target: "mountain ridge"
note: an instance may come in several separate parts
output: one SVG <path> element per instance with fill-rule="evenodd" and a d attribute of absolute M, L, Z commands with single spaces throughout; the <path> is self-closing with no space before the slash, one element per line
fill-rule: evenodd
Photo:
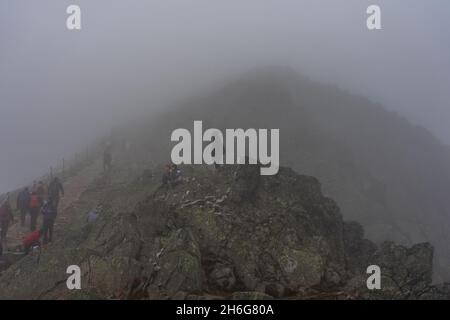
<path fill-rule="evenodd" d="M 433 286 L 431 282 L 433 248 L 427 243 L 417 244 L 410 248 L 387 242 L 379 246 L 364 238 L 362 226 L 355 222 L 344 222 L 339 209 L 334 201 L 322 195 L 319 182 L 313 177 L 300 175 L 283 166 L 277 176 L 260 176 L 258 165 L 230 165 L 217 170 L 210 166 L 181 166 L 185 180 L 176 186 L 161 188 L 158 176 L 131 171 L 122 167 L 111 173 L 99 173 L 77 201 L 68 209 L 66 226 L 60 226 L 57 235 L 59 240 L 44 248 L 38 260 L 35 255 L 27 256 L 15 263 L 0 275 L 0 299 L 7 299 L 275 299 L 427 299 L 432 298 L 443 299 L 448 297 L 445 285 Z M 366 268 L 374 263 L 382 269 L 382 290 L 369 291 L 366 286 Z M 82 271 L 82 290 L 68 290 L 65 285 L 67 265 L 79 265 Z M 101 207 L 98 220 L 92 223 L 85 222 L 85 214 L 94 207 Z"/>
<path fill-rule="evenodd" d="M 334 86 L 317 83 L 288 68 L 273 67 L 251 71 L 210 91 L 191 98 L 174 106 L 158 116 L 142 120 L 142 124 L 122 131 L 119 135 L 130 141 L 137 141 L 138 149 L 149 151 L 142 153 L 141 158 L 148 158 L 157 163 L 168 162 L 171 148 L 170 135 L 175 128 L 191 128 L 194 120 L 202 120 L 205 128 L 280 128 L 280 164 L 319 178 L 323 185 L 324 193 L 337 201 L 346 218 L 362 222 L 370 239 L 377 241 L 390 240 L 410 245 L 416 242 L 429 241 L 436 247 L 436 256 L 440 259 L 438 273 L 442 279 L 450 277 L 450 255 L 446 245 L 450 228 L 450 201 L 446 194 L 447 187 L 450 183 L 450 149 L 441 143 L 426 129 L 410 123 L 400 115 L 362 97 L 350 94 Z"/>
<path fill-rule="evenodd" d="M 0 299 L 9 297 L 45 299 L 58 298 L 204 299 L 241 298 L 426 299 L 430 298 L 449 299 L 448 284 L 432 285 L 432 277 L 441 284 L 447 277 L 450 257 L 446 246 L 449 226 L 448 215 L 449 201 L 445 194 L 445 187 L 450 180 L 449 150 L 429 133 L 366 99 L 348 94 L 334 87 L 318 84 L 290 70 L 269 68 L 249 73 L 224 87 L 180 103 L 157 116 L 141 119 L 135 125 L 116 129 L 106 139 L 113 147 L 113 171 L 100 173 L 101 143 L 92 153 L 98 173 L 81 198 L 68 209 L 70 223 L 56 229 L 60 244 L 52 244 L 44 251 L 39 264 L 30 256 L 15 263 L 0 275 Z M 272 177 L 260 177 L 257 166 L 224 166 L 217 170 L 209 166 L 182 166 L 184 182 L 173 188 L 160 188 L 161 164 L 170 162 L 171 132 L 178 128 L 190 128 L 195 120 L 202 120 L 205 127 L 225 128 L 280 128 L 281 173 Z M 65 268 L 68 263 L 82 266 L 85 292 L 68 292 L 64 286 Z M 368 291 L 365 282 L 367 278 L 366 267 L 375 263 L 383 269 L 382 291 Z M 102 209 L 99 222 L 86 224 L 85 214 L 100 205 Z M 33 284 L 32 276 L 39 280 Z"/>

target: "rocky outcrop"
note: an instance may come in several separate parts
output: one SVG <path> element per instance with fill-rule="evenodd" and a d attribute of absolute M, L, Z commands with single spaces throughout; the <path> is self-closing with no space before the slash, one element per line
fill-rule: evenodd
<path fill-rule="evenodd" d="M 430 244 L 426 243 L 417 244 L 409 248 L 395 244 L 391 242 L 384 242 L 371 259 L 373 263 L 379 266 L 382 271 L 381 284 L 382 282 L 382 290 L 373 292 L 370 296 L 374 298 L 393 299 L 417 299 L 421 298 L 432 290 L 432 272 L 433 250 Z"/>
<path fill-rule="evenodd" d="M 49 247 L 43 252 L 38 262 L 29 255 L 5 271 L 0 278 L 0 298 L 31 298 L 50 299 L 54 298 L 197 299 L 217 299 L 221 298 L 248 299 L 283 298 L 322 299 L 357 298 L 374 299 L 447 297 L 447 286 L 431 287 L 431 277 L 433 248 L 427 244 L 419 244 L 409 248 L 386 242 L 379 247 L 364 238 L 363 228 L 355 222 L 344 222 L 336 203 L 322 194 L 317 178 L 299 175 L 289 168 L 281 168 L 277 176 L 260 176 L 258 166 L 226 166 L 217 170 L 207 167 L 184 167 L 184 182 L 172 188 L 152 188 L 139 179 L 136 185 L 113 186 L 107 191 L 108 195 L 97 220 L 92 224 L 78 223 L 60 242 Z M 66 267 L 72 264 L 78 264 L 82 270 L 82 291 L 70 291 L 65 287 Z M 382 290 L 375 292 L 367 290 L 365 269 L 372 264 L 378 264 L 382 270 Z M 99 198 L 94 184 L 81 201 L 89 204 L 88 198 Z M 130 203 L 134 200 L 139 204 L 127 213 L 122 210 L 124 203 Z M 135 197 L 146 188 L 150 189 L 146 196 Z"/>
<path fill-rule="evenodd" d="M 377 249 L 376 245 L 372 242 L 364 238 L 364 231 L 362 227 L 359 223 L 355 222 L 344 222 L 344 227 L 343 238 L 346 256 L 346 263 L 347 271 L 350 275 L 362 273 L 371 263 L 371 259 L 376 251 Z"/>
<path fill-rule="evenodd" d="M 251 71 L 228 82 L 221 87 L 182 101 L 174 108 L 158 116 L 151 114 L 135 127 L 127 127 L 117 135 L 136 142 L 135 158 L 148 162 L 150 149 L 153 163 L 165 163 L 172 147 L 169 137 L 174 129 L 181 128 L 190 128 L 194 120 L 202 119 L 205 128 L 280 128 L 280 165 L 288 166 L 299 172 L 316 177 L 321 181 L 324 194 L 334 199 L 341 209 L 345 219 L 357 221 L 363 225 L 367 238 L 378 243 L 388 240 L 408 246 L 421 242 L 431 242 L 435 248 L 436 261 L 435 280 L 450 279 L 450 252 L 447 247 L 450 240 L 449 199 L 447 190 L 450 183 L 450 151 L 426 130 L 408 122 L 399 115 L 388 111 L 378 104 L 331 86 L 312 81 L 294 70 L 276 67 L 270 67 Z"/>

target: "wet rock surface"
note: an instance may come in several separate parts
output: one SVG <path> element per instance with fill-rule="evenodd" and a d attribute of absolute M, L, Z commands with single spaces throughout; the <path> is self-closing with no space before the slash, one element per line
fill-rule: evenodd
<path fill-rule="evenodd" d="M 102 203 L 99 219 L 89 225 L 80 218 L 73 218 L 70 230 L 42 252 L 38 262 L 35 257 L 28 256 L 15 263 L 0 275 L 0 298 L 49 299 L 224 299 L 415 299 L 448 298 L 448 285 L 431 286 L 433 249 L 427 242 L 407 248 L 387 241 L 379 246 L 365 239 L 362 227 L 355 222 L 344 222 L 336 203 L 322 194 L 317 178 L 300 175 L 287 168 L 281 168 L 277 176 L 260 176 L 258 166 L 230 166 L 217 171 L 209 167 L 183 167 L 185 181 L 171 188 L 159 188 L 159 182 L 152 179 L 118 185 L 107 183 L 102 179 L 96 180 L 72 209 L 74 217 L 80 216 L 95 204 Z M 82 290 L 69 291 L 66 286 L 66 267 L 73 264 L 80 265 L 82 272 Z M 379 265 L 382 271 L 382 290 L 371 291 L 366 288 L 366 268 L 372 264 Z"/>

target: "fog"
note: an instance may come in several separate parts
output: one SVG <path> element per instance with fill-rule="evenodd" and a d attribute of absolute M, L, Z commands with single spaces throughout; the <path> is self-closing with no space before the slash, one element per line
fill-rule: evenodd
<path fill-rule="evenodd" d="M 415 123 L 425 126 L 445 143 L 450 143 L 450 89 L 450 3 L 446 0 L 419 1 L 415 0 L 390 1 L 340 0 L 319 1 L 283 0 L 229 0 L 225 1 L 193 0 L 168 1 L 116 0 L 27 1 L 23 0 L 3 0 L 0 4 L 0 138 L 2 149 L 0 161 L 0 191 L 5 191 L 27 183 L 63 158 L 83 148 L 94 138 L 105 133 L 114 125 L 147 111 L 160 109 L 167 104 L 228 77 L 265 65 L 282 65 L 292 67 L 316 80 L 337 85 L 345 90 L 368 97 L 403 115 Z M 373 3 L 381 5 L 383 30 L 369 31 L 366 27 L 366 8 Z M 66 30 L 66 7 L 71 4 L 80 5 L 82 12 L 82 31 Z"/>

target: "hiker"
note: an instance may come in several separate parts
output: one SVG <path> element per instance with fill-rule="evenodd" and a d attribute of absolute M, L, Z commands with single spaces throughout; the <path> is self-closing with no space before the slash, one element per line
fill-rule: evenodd
<path fill-rule="evenodd" d="M 171 167 L 170 165 L 166 165 L 164 168 L 164 171 L 162 177 L 162 183 L 163 185 L 167 185 L 169 183 L 171 174 Z"/>
<path fill-rule="evenodd" d="M 46 194 L 46 189 L 43 182 L 41 181 L 39 181 L 39 182 L 36 189 L 36 193 L 38 197 L 42 200 L 44 199 L 46 195 L 45 192 Z"/>
<path fill-rule="evenodd" d="M 56 218 L 57 212 L 57 210 L 54 203 L 52 198 L 49 198 L 44 204 L 41 210 L 41 211 L 43 215 L 43 224 L 42 231 L 44 239 L 43 240 L 44 244 L 47 244 L 48 242 L 52 242 L 54 223 Z"/>
<path fill-rule="evenodd" d="M 181 170 L 179 169 L 177 165 L 173 164 L 171 167 L 171 176 L 172 184 L 177 184 L 175 183 L 181 182 L 182 176 Z"/>
<path fill-rule="evenodd" d="M 54 177 L 54 178 L 51 182 L 48 188 L 48 197 L 52 199 L 55 207 L 57 209 L 59 204 L 60 198 L 60 194 L 63 198 L 64 196 L 64 190 L 63 186 L 58 177 Z"/>
<path fill-rule="evenodd" d="M 0 242 L 6 246 L 6 240 L 7 232 L 9 228 L 10 224 L 12 224 L 14 220 L 11 207 L 8 201 L 4 201 L 0 208 L 0 219 L 1 231 Z"/>
<path fill-rule="evenodd" d="M 23 227 L 25 224 L 26 216 L 29 212 L 30 208 L 30 195 L 28 187 L 27 187 L 19 193 L 17 197 L 16 206 L 17 208 L 20 212 L 21 226 Z"/>
<path fill-rule="evenodd" d="M 41 231 L 43 230 L 35 230 L 26 236 L 22 244 L 24 253 L 27 254 L 30 252 L 30 249 L 36 246 L 39 246 L 40 248 L 40 239 L 43 232 Z"/>
<path fill-rule="evenodd" d="M 104 151 L 103 162 L 104 171 L 109 171 L 111 168 L 112 162 L 111 145 L 108 144 Z"/>
<path fill-rule="evenodd" d="M 30 231 L 35 231 L 36 229 L 38 215 L 41 208 L 42 203 L 42 199 L 35 193 L 37 192 L 32 192 L 30 198 L 30 212 L 31 220 L 30 227 Z"/>
<path fill-rule="evenodd" d="M 163 186 L 168 185 L 173 186 L 180 182 L 182 174 L 181 175 L 181 170 L 179 170 L 177 165 L 173 164 L 169 164 L 165 166 L 165 170 L 163 174 L 162 180 Z"/>

